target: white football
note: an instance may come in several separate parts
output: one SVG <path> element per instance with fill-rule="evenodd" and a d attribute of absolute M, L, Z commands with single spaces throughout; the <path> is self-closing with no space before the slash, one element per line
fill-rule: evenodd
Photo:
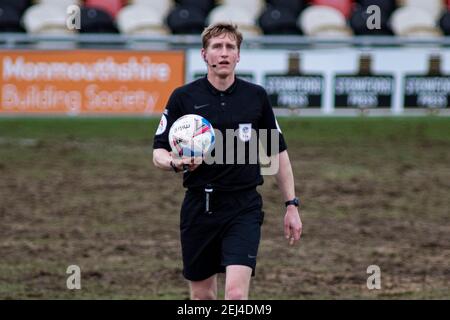
<path fill-rule="evenodd" d="M 180 157 L 202 157 L 214 148 L 215 138 L 214 129 L 208 120 L 198 115 L 193 114 L 189 114 L 181 117 L 174 122 L 169 131 L 169 143 L 174 154 Z"/>

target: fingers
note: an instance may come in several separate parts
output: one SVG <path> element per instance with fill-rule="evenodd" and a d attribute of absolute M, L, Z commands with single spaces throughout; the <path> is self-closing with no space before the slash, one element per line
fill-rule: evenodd
<path fill-rule="evenodd" d="M 203 162 L 203 158 L 201 157 L 193 157 L 195 158 L 190 158 L 192 159 L 191 164 L 199 165 Z"/>
<path fill-rule="evenodd" d="M 184 157 L 186 158 L 182 158 L 181 161 L 182 164 L 190 165 L 192 163 L 192 159 L 194 158 L 188 157 Z"/>
<path fill-rule="evenodd" d="M 302 226 L 301 224 L 298 226 L 292 226 L 288 224 L 285 224 L 285 236 L 289 243 L 289 245 L 293 245 L 294 244 L 298 241 L 300 240 L 302 230 Z"/>
<path fill-rule="evenodd" d="M 289 224 L 286 222 L 285 221 L 284 227 L 284 231 L 286 239 L 289 240 L 291 237 L 291 232 Z"/>
<path fill-rule="evenodd" d="M 183 168 L 183 170 L 192 171 L 196 169 L 203 161 L 203 158 L 199 157 L 185 157 L 181 159 L 179 159 L 179 166 Z"/>
<path fill-rule="evenodd" d="M 194 171 L 197 167 L 198 169 L 199 164 L 190 164 L 192 165 L 188 165 L 188 170 L 190 171 Z"/>

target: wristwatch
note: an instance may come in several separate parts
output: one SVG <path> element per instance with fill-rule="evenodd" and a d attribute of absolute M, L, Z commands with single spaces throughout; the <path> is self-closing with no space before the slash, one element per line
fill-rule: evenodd
<path fill-rule="evenodd" d="M 300 201 L 298 197 L 296 197 L 291 200 L 285 202 L 285 206 L 288 207 L 289 205 L 293 205 L 297 207 L 299 207 L 300 203 Z"/>

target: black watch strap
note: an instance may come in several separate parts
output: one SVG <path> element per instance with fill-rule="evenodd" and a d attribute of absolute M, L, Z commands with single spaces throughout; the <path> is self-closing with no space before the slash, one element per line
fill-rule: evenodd
<path fill-rule="evenodd" d="M 178 169 L 175 165 L 171 159 L 170 164 L 170 165 L 174 171 L 175 172 L 177 173 L 181 170 L 178 170 Z"/>
<path fill-rule="evenodd" d="M 291 200 L 285 202 L 285 205 L 286 207 L 290 205 L 295 205 L 293 206 L 299 207 L 300 203 L 300 201 L 298 197 L 296 197 Z"/>

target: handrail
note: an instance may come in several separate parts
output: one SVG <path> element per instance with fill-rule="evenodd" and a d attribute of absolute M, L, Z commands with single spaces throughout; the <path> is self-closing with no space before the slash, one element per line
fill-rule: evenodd
<path fill-rule="evenodd" d="M 163 46 L 167 49 L 188 48 L 197 47 L 201 46 L 201 40 L 199 35 L 172 35 L 150 36 L 134 35 L 112 34 L 84 34 L 62 35 L 45 35 L 13 33 L 0 33 L 0 49 L 11 49 L 25 47 L 41 42 L 54 43 L 54 44 L 72 42 L 80 46 L 87 45 L 97 45 L 100 47 L 106 45 L 115 47 L 139 45 L 143 47 L 156 47 Z M 450 46 L 450 37 L 431 37 L 427 38 L 423 37 L 419 38 L 391 36 L 356 36 L 345 38 L 327 38 L 289 35 L 276 36 L 258 36 L 246 37 L 243 43 L 243 48 L 283 48 L 296 49 L 320 46 L 349 46 L 366 47 L 389 46 Z"/>

